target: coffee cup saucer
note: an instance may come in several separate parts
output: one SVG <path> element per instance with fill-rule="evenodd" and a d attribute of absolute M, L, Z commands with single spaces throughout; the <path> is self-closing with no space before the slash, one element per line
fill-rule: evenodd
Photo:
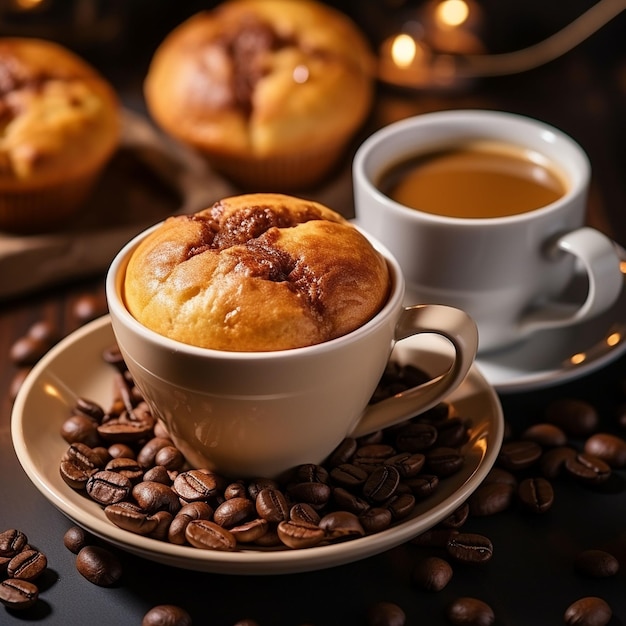
<path fill-rule="evenodd" d="M 468 419 L 472 426 L 468 442 L 464 446 L 465 463 L 462 470 L 442 481 L 436 492 L 418 504 L 410 515 L 381 532 L 347 541 L 298 550 L 249 548 L 226 552 L 182 546 L 135 534 L 117 527 L 107 519 L 101 507 L 84 494 L 69 487 L 60 476 L 59 463 L 68 446 L 60 435 L 61 424 L 70 414 L 77 397 L 88 398 L 106 407 L 111 400 L 115 370 L 102 359 L 104 350 L 111 347 L 115 341 L 109 317 L 105 316 L 84 326 L 64 339 L 39 361 L 23 383 L 15 400 L 11 420 L 11 434 L 16 455 L 28 478 L 46 499 L 73 522 L 120 549 L 149 560 L 185 569 L 226 574 L 282 574 L 318 570 L 360 560 L 378 554 L 408 541 L 433 526 L 456 510 L 480 484 L 495 462 L 504 434 L 503 413 L 497 394 L 474 364 L 461 385 L 447 398 L 454 411 Z M 398 362 L 414 364 L 425 369 L 434 377 L 449 368 L 451 357 L 449 346 L 444 349 L 428 335 L 424 335 L 422 344 L 399 350 L 394 357 Z"/>
<path fill-rule="evenodd" d="M 500 393 L 513 393 L 529 391 L 564 383 L 591 373 L 607 365 L 626 352 L 626 272 L 623 268 L 625 285 L 614 304 L 605 312 L 589 320 L 566 328 L 540 331 L 509 348 L 478 355 L 476 363 L 487 380 Z M 567 291 L 573 301 L 582 301 L 587 290 L 586 279 L 578 276 Z M 616 244 L 622 267 L 626 269 L 626 250 Z"/>

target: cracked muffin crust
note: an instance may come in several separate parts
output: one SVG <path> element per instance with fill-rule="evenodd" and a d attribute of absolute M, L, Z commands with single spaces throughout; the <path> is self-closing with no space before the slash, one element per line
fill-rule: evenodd
<path fill-rule="evenodd" d="M 43 230 L 73 213 L 78 207 L 118 145 L 120 130 L 120 115 L 117 97 L 112 87 L 95 69 L 69 50 L 53 42 L 31 38 L 0 38 L 0 227 L 10 229 Z"/>
<path fill-rule="evenodd" d="M 313 345 L 344 335 L 364 324 L 382 308 L 388 297 L 390 278 L 385 260 L 359 231 L 339 214 L 318 203 L 280 194 L 248 194 L 224 199 L 197 214 L 170 217 L 142 241 L 130 257 L 124 280 L 124 299 L 130 313 L 145 326 L 162 335 L 196 346 L 231 351 L 272 351 Z"/>
<path fill-rule="evenodd" d="M 253 191 L 279 191 L 304 187 L 318 181 L 329 172 L 369 113 L 373 91 L 373 57 L 367 42 L 354 23 L 338 11 L 313 0 L 229 0 L 215 9 L 194 15 L 169 34 L 154 53 L 144 85 L 146 103 L 153 118 L 165 131 L 208 156 L 214 167 Z"/>

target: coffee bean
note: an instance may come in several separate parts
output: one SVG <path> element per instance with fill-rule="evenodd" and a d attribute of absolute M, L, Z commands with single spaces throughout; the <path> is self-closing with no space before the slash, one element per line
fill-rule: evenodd
<path fill-rule="evenodd" d="M 9 529 L 0 533 L 0 556 L 11 558 L 23 550 L 27 546 L 28 540 L 26 535 L 21 531 L 17 529 Z"/>
<path fill-rule="evenodd" d="M 134 484 L 144 478 L 144 468 L 133 458 L 121 457 L 117 457 L 110 460 L 105 466 L 105 470 L 116 472 L 126 477 Z"/>
<path fill-rule="evenodd" d="M 328 484 L 316 482 L 302 482 L 288 486 L 288 493 L 295 501 L 306 502 L 314 506 L 323 506 L 329 501 L 332 491 Z"/>
<path fill-rule="evenodd" d="M 535 513 L 542 513 L 550 509 L 554 501 L 554 492 L 551 483 L 544 478 L 538 477 L 524 479 L 520 484 L 518 490 L 518 494 L 520 501 L 525 508 Z"/>
<path fill-rule="evenodd" d="M 132 487 L 132 496 L 143 510 L 149 513 L 154 513 L 158 511 L 165 510 L 173 514 L 177 513 L 181 506 L 178 494 L 169 486 L 159 482 L 143 481 Z"/>
<path fill-rule="evenodd" d="M 397 469 L 392 465 L 383 464 L 374 470 L 370 475 L 363 487 L 363 494 L 369 501 L 379 504 L 387 500 L 395 494 L 400 480 L 400 475 Z"/>
<path fill-rule="evenodd" d="M 392 518 L 395 521 L 403 519 L 409 516 L 415 507 L 416 499 L 411 493 L 402 493 L 391 498 L 386 504 L 386 506 L 389 510 L 391 512 Z"/>
<path fill-rule="evenodd" d="M 597 411 L 593 405 L 583 400 L 571 398 L 564 398 L 553 401 L 547 408 L 546 413 L 547 421 L 560 427 L 570 436 L 575 437 L 583 437 L 591 434 L 597 429 L 599 422 L 599 416 Z"/>
<path fill-rule="evenodd" d="M 24 610 L 33 606 L 37 601 L 39 594 L 38 588 L 34 583 L 25 580 L 8 578 L 0 582 L 0 602 L 8 608 L 14 610 Z"/>
<path fill-rule="evenodd" d="M 39 577 L 47 569 L 47 557 L 41 552 L 34 549 L 27 549 L 21 551 L 12 558 L 7 565 L 7 573 L 10 578 L 32 581 Z"/>
<path fill-rule="evenodd" d="M 167 445 L 157 451 L 154 460 L 154 464 L 157 465 L 163 466 L 168 470 L 173 470 L 177 471 L 183 468 L 185 463 L 185 459 L 182 453 L 177 448 L 172 445 Z"/>
<path fill-rule="evenodd" d="M 87 480 L 85 488 L 90 497 L 101 505 L 107 505 L 119 502 L 128 498 L 132 489 L 132 483 L 128 478 L 118 473 L 106 470 L 100 470 L 91 475 Z"/>
<path fill-rule="evenodd" d="M 386 529 L 391 525 L 393 518 L 391 510 L 389 508 L 379 507 L 372 507 L 360 515 L 359 518 L 361 525 L 367 534 L 372 534 Z"/>
<path fill-rule="evenodd" d="M 367 626 L 404 626 L 406 623 L 406 614 L 397 604 L 389 602 L 378 602 L 369 607 L 367 611 Z"/>
<path fill-rule="evenodd" d="M 92 419 L 87 416 L 81 414 L 77 414 L 66 419 L 61 426 L 60 433 L 64 440 L 70 444 L 80 442 L 90 447 L 94 447 L 100 444 L 100 436 L 98 432 L 98 424 Z"/>
<path fill-rule="evenodd" d="M 332 490 L 332 496 L 334 504 L 339 508 L 345 510 L 355 513 L 357 515 L 361 515 L 367 511 L 371 506 L 366 500 L 352 493 L 341 487 L 338 487 Z"/>
<path fill-rule="evenodd" d="M 182 498 L 187 501 L 201 500 L 205 500 L 218 493 L 220 480 L 218 476 L 212 473 L 206 473 L 199 470 L 189 470 L 189 471 L 181 473 L 175 478 L 173 485 L 174 491 Z"/>
<path fill-rule="evenodd" d="M 359 517 L 352 513 L 345 511 L 333 511 L 323 516 L 320 520 L 318 526 L 325 531 L 327 537 L 333 539 L 343 539 L 349 537 L 360 537 L 365 535 L 365 531 L 362 526 Z"/>
<path fill-rule="evenodd" d="M 448 620 L 455 626 L 491 626 L 495 620 L 495 615 L 492 608 L 485 602 L 479 599 L 471 597 L 460 597 L 453 601 L 448 607 L 446 613 Z"/>
<path fill-rule="evenodd" d="M 47 322 L 43 321 L 36 323 L 29 328 L 25 336 L 21 337 L 12 344 L 9 351 L 9 357 L 14 364 L 18 366 L 32 366 L 59 340 L 59 334 L 53 326 Z"/>
<path fill-rule="evenodd" d="M 464 455 L 458 450 L 454 448 L 444 447 L 439 445 L 427 453 L 426 458 L 426 464 L 429 470 L 439 477 L 447 477 L 452 475 L 459 471 L 463 466 L 464 462 Z"/>
<path fill-rule="evenodd" d="M 554 479 L 561 475 L 564 470 L 566 460 L 576 456 L 576 450 L 568 446 L 560 446 L 549 450 L 542 455 L 540 462 L 540 468 L 543 475 L 549 479 Z"/>
<path fill-rule="evenodd" d="M 213 516 L 213 521 L 220 526 L 227 528 L 238 525 L 249 520 L 256 515 L 256 511 L 254 503 L 247 498 L 232 498 L 221 503 L 215 510 Z"/>
<path fill-rule="evenodd" d="M 412 571 L 412 582 L 419 587 L 431 591 L 441 591 L 448 584 L 452 577 L 453 571 L 449 563 L 445 560 L 436 556 L 430 556 L 418 560 Z"/>
<path fill-rule="evenodd" d="M 165 605 L 158 605 L 150 609 L 144 616 L 140 626 L 192 626 L 192 621 L 191 616 L 187 611 L 180 607 L 175 605 L 163 604 Z"/>
<path fill-rule="evenodd" d="M 315 464 L 303 464 L 296 467 L 292 472 L 294 482 L 316 482 L 327 483 L 329 478 L 329 472 L 323 466 Z"/>
<path fill-rule="evenodd" d="M 283 493 L 276 489 L 267 488 L 260 491 L 256 499 L 255 505 L 256 511 L 261 517 L 269 522 L 277 523 L 284 520 L 289 519 L 289 506 Z"/>
<path fill-rule="evenodd" d="M 330 476 L 334 484 L 350 489 L 356 489 L 364 485 L 369 475 L 363 468 L 351 463 L 344 463 L 336 466 L 331 469 Z"/>
<path fill-rule="evenodd" d="M 82 325 L 105 314 L 107 310 L 105 297 L 91 294 L 84 294 L 77 298 L 72 305 L 72 313 L 77 323 Z"/>
<path fill-rule="evenodd" d="M 404 452 L 385 459 L 385 464 L 390 465 L 396 468 L 402 478 L 410 478 L 416 476 L 422 469 L 425 463 L 426 456 L 421 453 L 416 453 Z"/>
<path fill-rule="evenodd" d="M 606 601 L 598 597 L 588 596 L 575 601 L 566 610 L 564 616 L 564 621 L 567 626 L 604 626 L 609 623 L 612 617 L 612 610 Z"/>
<path fill-rule="evenodd" d="M 228 530 L 209 520 L 204 520 L 200 519 L 190 521 L 186 528 L 185 535 L 187 540 L 192 546 L 203 549 L 208 549 L 224 551 L 230 551 L 236 549 L 236 540 L 232 533 Z"/>
<path fill-rule="evenodd" d="M 437 445 L 444 447 L 458 448 L 467 441 L 467 427 L 463 419 L 459 417 L 452 417 L 450 418 L 446 418 L 443 422 L 436 425 L 437 431 Z"/>
<path fill-rule="evenodd" d="M 541 446 L 533 441 L 527 440 L 520 440 L 516 441 L 505 442 L 502 446 L 498 455 L 497 461 L 500 466 L 510 471 L 517 471 L 529 468 L 540 459 L 542 452 Z"/>
<path fill-rule="evenodd" d="M 64 544 L 67 549 L 76 554 L 84 547 L 93 541 L 92 535 L 79 526 L 71 526 L 65 533 L 63 539 Z"/>
<path fill-rule="evenodd" d="M 467 563 L 485 563 L 492 559 L 493 553 L 493 546 L 491 540 L 484 536 L 476 533 L 458 533 L 451 536 L 448 541 L 446 547 L 447 553 L 459 561 Z"/>
<path fill-rule="evenodd" d="M 400 429 L 396 435 L 395 443 L 398 451 L 421 452 L 431 447 L 437 439 L 438 433 L 436 428 L 430 424 L 422 423 L 412 423 Z"/>
<path fill-rule="evenodd" d="M 600 459 L 586 453 L 580 453 L 566 459 L 564 465 L 565 468 L 569 474 L 581 482 L 592 485 L 604 483 L 609 477 L 611 473 L 610 466 Z"/>
<path fill-rule="evenodd" d="M 108 587 L 114 585 L 120 580 L 122 573 L 121 561 L 110 551 L 99 546 L 94 546 L 90 545 L 85 547 L 80 550 L 76 558 L 76 568 L 79 573 L 91 583 L 99 586 Z"/>
<path fill-rule="evenodd" d="M 319 513 L 310 505 L 306 503 L 295 503 L 290 509 L 288 519 L 296 523 L 301 523 L 315 525 L 319 524 L 320 517 Z"/>
<path fill-rule="evenodd" d="M 133 502 L 120 502 L 106 506 L 104 509 L 105 516 L 118 527 L 137 534 L 144 535 L 149 535 L 155 531 L 157 526 L 157 520 L 150 517 L 149 513 Z"/>
<path fill-rule="evenodd" d="M 410 490 L 413 495 L 418 499 L 425 499 L 434 493 L 437 489 L 440 483 L 438 476 L 431 474 L 421 474 L 417 476 L 406 480 L 405 484 Z"/>
<path fill-rule="evenodd" d="M 554 447 L 567 445 L 567 436 L 563 429 L 554 424 L 548 423 L 538 423 L 527 428 L 522 434 L 520 438 L 524 440 L 530 440 L 544 447 Z"/>
<path fill-rule="evenodd" d="M 302 523 L 297 523 L 290 521 L 283 521 L 278 524 L 277 531 L 279 537 L 283 544 L 291 548 L 309 548 L 320 544 L 325 538 L 325 534 L 324 530 L 316 526 Z"/>
<path fill-rule="evenodd" d="M 229 529 L 238 543 L 247 543 L 258 542 L 270 529 L 270 525 L 267 520 L 260 518 L 256 518 L 251 520 L 230 528 Z"/>
<path fill-rule="evenodd" d="M 496 514 L 508 509 L 511 504 L 515 490 L 512 485 L 504 483 L 497 483 L 483 483 L 468 497 L 468 502 L 471 515 L 478 516 L 488 516 Z"/>
<path fill-rule="evenodd" d="M 584 446 L 584 452 L 604 461 L 612 468 L 622 468 L 626 467 L 626 441 L 620 437 L 609 433 L 595 433 L 586 440 Z"/>
<path fill-rule="evenodd" d="M 574 561 L 575 570 L 581 574 L 595 578 L 603 578 L 613 576 L 619 571 L 619 562 L 615 556 L 603 550 L 594 549 L 590 549 L 582 552 L 577 555 Z"/>

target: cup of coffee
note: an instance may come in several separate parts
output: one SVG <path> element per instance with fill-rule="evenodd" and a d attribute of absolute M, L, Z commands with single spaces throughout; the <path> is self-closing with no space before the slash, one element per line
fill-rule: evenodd
<path fill-rule="evenodd" d="M 623 283 L 616 246 L 609 237 L 585 225 L 586 203 L 590 177 L 590 162 L 581 147 L 568 135 L 540 121 L 506 112 L 473 110 L 459 110 L 424 114 L 396 122 L 373 133 L 358 149 L 353 164 L 356 222 L 389 249 L 399 262 L 406 280 L 406 301 L 446 304 L 467 311 L 476 322 L 479 330 L 479 353 L 508 347 L 540 329 L 564 327 L 583 321 L 606 310 L 618 297 Z M 589 289 L 583 302 L 571 302 L 566 289 L 580 272 L 587 275 Z"/>
<path fill-rule="evenodd" d="M 178 216 L 182 229 L 198 229 L 205 238 L 205 247 L 182 244 L 183 256 L 173 251 L 174 264 L 167 257 L 178 244 L 164 235 L 163 223 L 137 236 L 122 249 L 111 264 L 105 285 L 113 329 L 120 349 L 136 385 L 191 465 L 238 477 L 273 477 L 301 463 L 321 463 L 345 437 L 364 435 L 419 414 L 440 402 L 463 381 L 474 361 L 478 340 L 476 325 L 466 313 L 453 307 L 434 305 L 403 306 L 404 280 L 398 263 L 383 246 L 348 222 L 319 226 L 326 243 L 332 247 L 334 242 L 325 238 L 335 228 L 344 242 L 347 236 L 373 249 L 389 275 L 380 309 L 352 331 L 316 344 L 284 349 L 244 350 L 200 347 L 156 331 L 129 310 L 129 266 L 139 255 L 140 246 L 150 237 L 158 243 L 143 256 L 147 273 L 154 271 L 145 284 L 149 290 L 154 281 L 163 279 L 167 285 L 149 296 L 147 310 L 156 302 L 163 318 L 184 316 L 163 302 L 170 287 L 189 297 L 183 309 L 196 305 L 200 287 L 190 287 L 190 281 L 201 274 L 199 254 L 214 254 L 207 237 L 221 238 L 198 217 Z M 239 252 L 230 252 L 240 244 L 224 246 L 223 255 L 239 255 L 218 286 L 207 301 L 208 308 L 217 307 L 229 284 L 240 298 L 231 315 L 224 315 L 224 324 L 232 324 L 232 316 L 246 320 L 244 308 L 250 304 L 257 307 L 251 323 L 270 309 L 265 289 L 280 289 L 283 285 L 265 284 L 256 279 L 261 271 L 272 281 L 285 280 L 277 269 L 269 267 L 275 260 L 284 261 L 277 248 L 268 253 L 268 245 L 283 236 L 312 241 L 310 233 L 302 236 L 288 224 L 286 236 L 273 227 L 265 239 L 258 237 Z M 395 342 L 422 333 L 435 333 L 447 339 L 454 348 L 448 371 L 423 384 L 378 403 L 369 402 L 388 362 Z M 246 225 L 267 221 L 282 224 L 258 193 L 244 221 Z M 307 276 L 306 289 L 319 286 L 314 267 L 299 268 L 298 262 L 287 262 Z M 231 222 L 226 237 L 240 237 L 242 231 Z M 258 293 L 258 303 L 249 303 L 250 294 Z M 251 264 L 249 254 L 262 255 Z M 219 259 L 220 268 L 231 262 Z M 247 337 L 245 327 L 237 335 Z M 312 242 L 313 255 L 319 243 Z"/>

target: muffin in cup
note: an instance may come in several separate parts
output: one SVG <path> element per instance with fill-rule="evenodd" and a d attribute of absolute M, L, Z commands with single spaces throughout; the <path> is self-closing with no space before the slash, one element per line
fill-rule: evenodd
<path fill-rule="evenodd" d="M 203 154 L 215 169 L 247 191 L 291 191 L 308 188 L 323 181 L 333 170 L 369 114 L 373 96 L 373 57 L 369 44 L 357 26 L 345 14 L 314 0 L 229 0 L 216 8 L 195 14 L 172 31 L 159 46 L 152 59 L 143 85 L 148 112 L 163 130 Z"/>
<path fill-rule="evenodd" d="M 121 122 L 119 105 L 115 91 L 105 78 L 80 57 L 61 45 L 43 39 L 15 37 L 0 39 L 0 116 L 2 132 L 0 136 L 0 229 L 10 232 L 27 234 L 56 229 L 80 210 L 84 201 L 119 144 Z"/>
<path fill-rule="evenodd" d="M 322 204 L 283 194 L 257 193 L 226 198 L 195 214 L 170 217 L 153 230 L 135 249 L 126 266 L 123 293 L 128 311 L 144 326 L 161 335 L 197 347 L 238 352 L 256 352 L 285 350 L 318 344 L 347 334 L 368 322 L 386 303 L 390 289 L 390 278 L 386 261 L 363 234 L 339 214 Z"/>

